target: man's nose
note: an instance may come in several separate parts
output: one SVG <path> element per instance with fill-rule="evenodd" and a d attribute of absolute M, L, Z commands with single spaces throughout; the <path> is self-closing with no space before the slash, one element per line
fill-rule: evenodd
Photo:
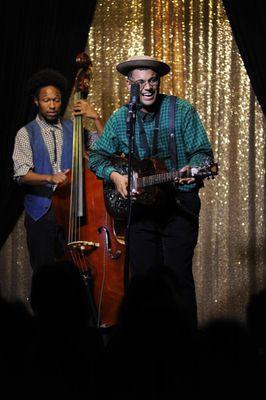
<path fill-rule="evenodd" d="M 50 100 L 49 105 L 50 108 L 55 108 L 55 101 L 54 100 Z"/>
<path fill-rule="evenodd" d="M 146 88 L 147 89 L 148 87 L 148 89 L 152 87 L 151 83 L 150 83 L 148 79 L 147 81 L 145 81 L 143 85 L 143 89 Z"/>

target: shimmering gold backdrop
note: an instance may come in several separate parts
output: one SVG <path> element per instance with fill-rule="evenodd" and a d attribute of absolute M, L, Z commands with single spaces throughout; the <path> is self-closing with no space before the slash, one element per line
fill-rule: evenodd
<path fill-rule="evenodd" d="M 194 274 L 196 283 L 200 322 L 216 316 L 236 316 L 243 318 L 246 304 L 250 293 L 262 289 L 266 284 L 265 261 L 265 120 L 251 88 L 250 83 L 232 35 L 231 29 L 221 0 L 99 0 L 97 7 L 86 50 L 93 62 L 94 72 L 89 98 L 105 121 L 113 111 L 127 99 L 127 92 L 123 77 L 114 70 L 117 63 L 129 56 L 146 53 L 162 59 L 171 65 L 173 71 L 163 79 L 162 90 L 186 98 L 196 106 L 212 143 L 215 156 L 220 166 L 220 175 L 213 181 L 207 181 L 201 193 L 202 205 L 199 240 L 194 259 Z M 6 266 L 2 273 L 7 283 L 1 288 L 8 296 L 13 291 L 23 295 L 27 293 L 25 279 L 28 269 L 22 222 L 21 220 L 0 254 Z M 17 231 L 20 245 L 11 237 L 17 237 Z"/>

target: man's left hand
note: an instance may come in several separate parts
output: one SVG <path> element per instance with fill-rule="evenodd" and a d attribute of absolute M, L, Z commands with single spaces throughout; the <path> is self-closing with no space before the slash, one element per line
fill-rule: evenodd
<path fill-rule="evenodd" d="M 76 116 L 81 115 L 89 118 L 95 120 L 99 119 L 99 116 L 92 106 L 86 100 L 82 99 L 81 99 L 77 101 L 76 101 L 73 106 L 73 115 Z"/>
<path fill-rule="evenodd" d="M 186 177 L 184 178 L 180 178 L 178 181 L 178 183 L 182 185 L 185 184 L 190 184 L 195 182 L 195 178 L 193 177 Z M 180 171 L 180 173 L 184 172 L 192 170 L 190 169 L 192 168 L 188 165 L 184 166 Z"/>

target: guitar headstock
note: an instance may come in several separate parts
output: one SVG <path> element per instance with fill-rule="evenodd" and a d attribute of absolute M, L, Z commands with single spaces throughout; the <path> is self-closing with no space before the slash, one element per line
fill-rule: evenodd
<path fill-rule="evenodd" d="M 208 158 L 198 167 L 192 167 L 191 170 L 191 175 L 196 178 L 204 179 L 207 178 L 209 179 L 210 178 L 214 179 L 214 176 L 218 175 L 218 163 L 213 161 L 213 160 Z"/>

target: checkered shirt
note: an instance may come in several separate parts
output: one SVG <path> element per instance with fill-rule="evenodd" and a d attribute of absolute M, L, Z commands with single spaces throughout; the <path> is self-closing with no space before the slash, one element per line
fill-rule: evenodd
<path fill-rule="evenodd" d="M 208 157 L 212 157 L 212 149 L 206 133 L 195 109 L 189 102 L 183 99 L 176 98 L 175 123 L 175 131 L 177 158 L 178 162 L 177 169 L 181 169 L 184 165 L 199 166 Z M 127 155 L 129 151 L 126 120 L 128 113 L 128 108 L 125 105 L 113 113 L 106 124 L 102 135 L 95 143 L 89 159 L 89 166 L 91 170 L 95 172 L 98 177 L 108 181 L 112 172 L 117 170 L 108 157 L 113 154 L 121 152 Z M 171 170 L 171 161 L 169 151 L 169 116 L 170 96 L 162 95 L 162 99 L 160 111 L 160 121 L 158 139 L 158 150 L 157 157 L 164 160 L 168 170 Z M 137 111 L 141 116 L 146 135 L 148 146 L 151 152 L 153 142 L 155 122 L 155 114 Z M 135 133 L 135 143 L 140 159 L 148 157 L 142 143 L 138 118 L 136 118 Z M 196 186 L 194 184 L 180 186 L 181 191 L 190 191 Z"/>

